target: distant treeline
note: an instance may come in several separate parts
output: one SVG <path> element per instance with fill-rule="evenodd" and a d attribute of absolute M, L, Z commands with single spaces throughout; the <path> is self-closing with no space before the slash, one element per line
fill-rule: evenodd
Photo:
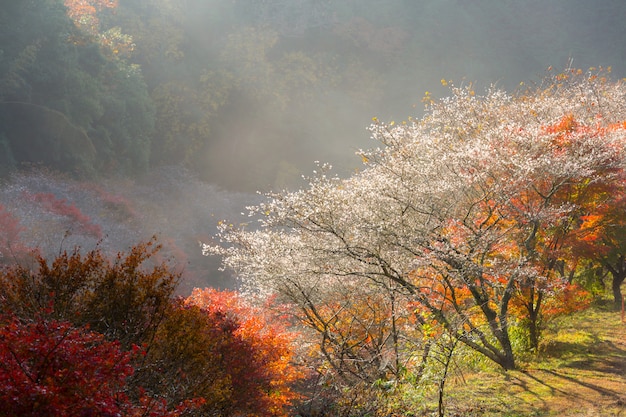
<path fill-rule="evenodd" d="M 512 88 L 521 80 L 535 79 L 547 65 L 565 65 L 572 56 L 577 66 L 613 65 L 616 73 L 624 72 L 626 28 L 622 23 L 626 15 L 626 4 L 620 1 L 502 1 L 472 0 L 415 1 L 245 0 L 118 0 L 44 0 L 7 2 L 0 11 L 0 170 L 6 173 L 25 162 L 41 164 L 82 177 L 141 174 L 158 165 L 183 164 L 210 181 L 245 190 L 289 185 L 313 159 L 327 160 L 349 158 L 363 136 L 363 127 L 372 116 L 407 118 L 406 110 L 442 79 L 503 83 Z"/>

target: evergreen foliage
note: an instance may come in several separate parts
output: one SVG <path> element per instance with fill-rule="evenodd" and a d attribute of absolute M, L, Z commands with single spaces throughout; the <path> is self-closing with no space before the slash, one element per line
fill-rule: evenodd
<path fill-rule="evenodd" d="M 0 12 L 0 48 L 2 55 L 0 62 L 0 130 L 3 140 L 3 158 L 8 161 L 41 163 L 58 170 L 72 173 L 82 177 L 91 177 L 104 172 L 144 173 L 149 165 L 150 137 L 154 122 L 154 111 L 139 69 L 120 58 L 110 57 L 97 37 L 82 32 L 67 15 L 67 9 L 61 1 L 50 0 L 42 2 L 14 2 Z"/>

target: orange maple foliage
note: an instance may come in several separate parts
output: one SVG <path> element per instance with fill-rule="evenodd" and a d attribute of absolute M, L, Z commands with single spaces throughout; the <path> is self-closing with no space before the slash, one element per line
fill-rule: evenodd
<path fill-rule="evenodd" d="M 622 298 L 621 287 L 626 278 L 626 220 L 623 215 L 626 210 L 626 174 L 621 173 L 621 178 L 614 182 L 613 186 L 598 190 L 583 208 L 583 212 L 573 232 L 570 244 L 570 255 L 575 265 L 581 264 L 585 261 L 600 267 L 612 275 L 612 289 L 616 308 L 620 307 Z"/>
<path fill-rule="evenodd" d="M 591 293 L 575 283 L 571 284 L 566 284 L 558 291 L 554 297 L 549 298 L 546 302 L 543 310 L 543 314 L 551 318 L 570 313 L 587 309 L 593 300 Z"/>
<path fill-rule="evenodd" d="M 230 405 L 229 409 L 251 416 L 287 416 L 287 408 L 298 395 L 291 389 L 295 382 L 302 378 L 303 374 L 293 362 L 295 333 L 289 332 L 285 324 L 264 309 L 253 306 L 246 301 L 237 292 L 195 288 L 184 304 L 189 308 L 200 308 L 207 318 L 208 325 L 220 330 L 223 339 L 219 344 L 219 353 L 223 362 L 223 369 L 228 373 L 227 386 Z"/>
<path fill-rule="evenodd" d="M 408 359 L 402 355 L 399 339 L 405 341 L 408 332 L 419 332 L 419 327 L 410 322 L 413 317 L 405 298 L 391 290 L 378 292 L 362 289 L 341 294 L 337 293 L 333 299 L 302 312 L 300 319 L 306 326 L 315 330 L 317 334 L 316 343 L 312 344 L 311 356 L 321 355 L 334 377 L 339 376 L 348 381 L 361 381 L 372 383 L 378 380 L 396 379 L 405 367 Z M 414 339 L 421 340 L 421 336 Z"/>
<path fill-rule="evenodd" d="M 112 9 L 118 7 L 118 0 L 64 0 L 64 4 L 67 9 L 67 14 L 72 20 L 76 26 L 84 30 L 88 33 L 93 35 L 99 32 L 99 20 L 97 16 L 98 12 L 106 8 Z"/>
<path fill-rule="evenodd" d="M 560 178 L 552 178 L 522 196 L 526 207 L 540 207 L 544 204 L 548 203 L 555 207 L 576 207 L 576 210 L 556 215 L 536 229 L 532 241 L 526 240 L 525 246 L 543 280 L 534 280 L 529 283 L 522 283 L 519 289 L 519 294 L 514 301 L 514 307 L 527 311 L 521 315 L 531 321 L 531 344 L 536 345 L 540 324 L 543 318 L 579 310 L 589 305 L 590 296 L 584 289 L 570 283 L 581 258 L 581 249 L 593 247 L 594 256 L 599 256 L 607 250 L 597 243 L 602 240 L 605 231 L 601 225 L 606 219 L 607 210 L 614 210 L 614 203 L 606 204 L 615 196 L 624 195 L 620 188 L 620 179 L 624 174 L 623 170 L 612 167 L 602 172 L 595 172 L 592 177 L 573 178 L 564 183 L 559 184 Z M 558 155 L 567 155 L 571 153 L 573 157 L 581 152 L 579 145 L 584 138 L 601 138 L 624 130 L 625 123 L 603 123 L 602 116 L 598 115 L 594 124 L 583 123 L 575 118 L 573 114 L 568 114 L 555 124 L 544 127 L 544 133 L 553 135 L 552 146 L 548 151 Z M 616 149 L 615 155 L 621 155 L 620 149 Z"/>
<path fill-rule="evenodd" d="M 579 126 L 572 114 L 570 114 L 563 117 L 559 123 L 545 127 L 545 132 L 549 134 L 556 134 L 553 143 L 559 147 L 571 145 L 570 141 L 572 132 L 574 132 Z"/>

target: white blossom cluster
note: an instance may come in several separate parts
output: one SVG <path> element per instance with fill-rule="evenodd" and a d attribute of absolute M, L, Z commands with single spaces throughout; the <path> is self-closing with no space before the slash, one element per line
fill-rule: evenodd
<path fill-rule="evenodd" d="M 549 272 L 550 248 L 557 245 L 581 207 L 578 200 L 590 185 L 619 179 L 624 165 L 625 128 L 618 124 L 626 119 L 626 88 L 622 82 L 611 82 L 593 74 L 577 74 L 573 71 L 552 77 L 545 85 L 512 95 L 493 87 L 480 96 L 469 87 L 451 87 L 451 96 L 431 104 L 425 117 L 399 124 L 375 122 L 369 128 L 380 147 L 359 152 L 366 167 L 348 179 L 331 178 L 323 171 L 311 180 L 308 188 L 299 191 L 272 194 L 267 203 L 251 208 L 251 215 L 260 218 L 260 230 L 248 231 L 223 225 L 219 234 L 224 246 L 204 246 L 205 252 L 224 256 L 224 265 L 237 271 L 247 291 L 280 294 L 291 303 L 308 308 L 331 302 L 348 291 L 356 296 L 373 288 L 390 289 L 422 306 L 437 322 L 465 343 L 507 368 L 511 363 L 508 329 L 514 319 L 508 308 L 513 298 L 527 296 L 527 290 L 547 295 L 560 283 L 556 274 Z"/>

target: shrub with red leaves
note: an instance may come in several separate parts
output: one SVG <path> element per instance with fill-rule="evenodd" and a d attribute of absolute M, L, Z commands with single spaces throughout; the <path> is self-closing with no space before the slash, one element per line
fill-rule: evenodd
<path fill-rule="evenodd" d="M 18 416 L 109 416 L 119 415 L 128 401 L 124 392 L 125 380 L 134 372 L 130 363 L 132 353 L 122 351 L 117 342 L 106 341 L 102 335 L 83 329 L 74 328 L 67 322 L 42 320 L 25 323 L 13 317 L 5 320 L 0 330 L 0 414 Z"/>
<path fill-rule="evenodd" d="M 137 346 L 130 352 L 121 350 L 119 342 L 106 340 L 103 335 L 90 331 L 86 328 L 77 328 L 64 321 L 42 319 L 25 322 L 13 316 L 3 318 L 0 330 L 0 415 L 7 416 L 57 417 L 120 416 L 178 417 L 187 410 L 195 408 L 203 402 L 198 400 L 187 401 L 170 410 L 166 401 L 148 396 L 143 390 L 133 395 L 128 394 L 127 380 L 134 372 L 131 360 L 141 352 Z"/>

